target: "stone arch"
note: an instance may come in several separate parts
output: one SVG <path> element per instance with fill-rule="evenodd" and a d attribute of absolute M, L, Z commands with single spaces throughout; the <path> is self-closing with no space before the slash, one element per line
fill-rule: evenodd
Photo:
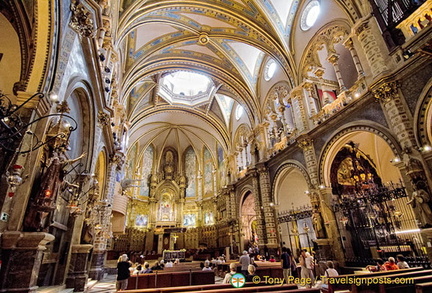
<path fill-rule="evenodd" d="M 420 96 L 419 102 L 416 108 L 413 116 L 415 120 L 413 124 L 414 126 L 414 131 L 418 145 L 421 147 L 428 145 L 430 146 L 432 142 L 432 79 L 430 79 Z"/>
<path fill-rule="evenodd" d="M 241 248 L 247 250 L 250 246 L 258 243 L 259 236 L 258 235 L 257 216 L 258 218 L 256 196 L 251 186 L 246 186 L 242 188 L 239 199 L 239 208 L 238 213 L 240 233 L 240 242 Z"/>
<path fill-rule="evenodd" d="M 319 163 L 320 184 L 324 186 L 330 186 L 330 174 L 329 176 L 330 169 L 325 167 L 330 166 L 332 161 L 336 155 L 336 154 L 344 144 L 350 140 L 350 138 L 360 133 L 369 133 L 383 141 L 384 145 L 388 146 L 388 150 L 391 151 L 392 156 L 388 157 L 388 166 L 398 169 L 389 162 L 396 157 L 401 155 L 402 151 L 395 138 L 392 137 L 386 129 L 379 125 L 374 123 L 362 121 L 363 122 L 358 122 L 345 125 L 342 129 L 339 129 L 333 134 L 331 139 L 324 145 L 318 161 Z"/>

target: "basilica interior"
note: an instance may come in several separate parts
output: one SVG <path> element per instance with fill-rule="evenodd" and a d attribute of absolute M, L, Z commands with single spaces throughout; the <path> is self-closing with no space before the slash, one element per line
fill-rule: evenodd
<path fill-rule="evenodd" d="M 365 266 L 374 259 L 403 254 L 409 262 L 429 267 L 432 254 L 432 0 L 208 0 L 204 1 L 106 0 L 4 0 L 0 2 L 0 226 L 1 251 L 0 292 L 35 292 L 37 286 L 63 285 L 81 293 L 88 279 L 100 280 L 109 269 L 108 263 L 124 253 L 157 260 L 170 251 L 182 252 L 186 260 L 225 254 L 228 259 L 236 259 L 242 251 L 252 249 L 264 257 L 279 256 L 284 245 L 297 255 L 302 248 L 313 252 L 318 260 L 333 260 L 342 266 Z"/>

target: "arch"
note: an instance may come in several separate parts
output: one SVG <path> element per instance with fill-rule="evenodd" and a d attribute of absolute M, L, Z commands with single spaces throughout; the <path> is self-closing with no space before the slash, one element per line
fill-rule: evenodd
<path fill-rule="evenodd" d="M 426 85 L 423 90 L 420 96 L 419 101 L 416 108 L 414 112 L 414 119 L 413 123 L 414 127 L 414 132 L 416 136 L 416 140 L 419 146 L 422 147 L 426 145 L 430 146 L 432 142 L 432 77 Z"/>
<path fill-rule="evenodd" d="M 352 122 L 335 131 L 330 140 L 324 145 L 318 161 L 319 163 L 320 184 L 326 186 L 330 186 L 330 168 L 326 168 L 326 166 L 330 166 L 337 153 L 344 144 L 350 140 L 350 138 L 360 133 L 369 133 L 378 138 L 381 139 L 391 152 L 392 156 L 388 157 L 388 166 L 395 168 L 390 162 L 394 157 L 402 155 L 402 151 L 395 138 L 392 137 L 387 130 L 380 125 L 372 122 L 358 121 L 356 123 Z"/>

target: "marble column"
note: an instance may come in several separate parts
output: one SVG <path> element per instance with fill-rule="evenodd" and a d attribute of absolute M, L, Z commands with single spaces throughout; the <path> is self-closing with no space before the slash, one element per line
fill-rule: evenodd
<path fill-rule="evenodd" d="M 338 261 L 338 262 L 343 264 L 345 259 L 342 244 L 339 240 L 340 238 L 340 234 L 338 230 L 335 215 L 331 208 L 332 196 L 331 189 L 319 189 L 320 182 L 319 175 L 319 170 L 313 142 L 308 136 L 298 137 L 298 145 L 303 151 L 307 170 L 309 175 L 311 186 L 308 194 L 311 198 L 311 202 L 313 209 L 314 217 L 313 221 L 320 221 L 319 224 L 324 224 L 323 227 L 325 233 L 318 235 L 320 239 L 316 240 L 318 244 L 324 251 L 325 256 L 331 256 L 334 252 L 334 255 Z M 326 168 L 330 168 L 330 166 L 326 166 Z M 316 225 L 314 225 L 316 230 Z"/>
<path fill-rule="evenodd" d="M 347 89 L 344 83 L 340 70 L 338 61 L 339 59 L 339 54 L 333 53 L 326 59 L 333 65 L 335 73 L 339 86 L 341 92 L 346 91 Z"/>
<path fill-rule="evenodd" d="M 349 38 L 342 44 L 349 50 L 355 65 L 358 76 L 357 80 L 358 79 L 363 78 L 365 74 L 359 58 L 356 50 L 354 47 L 353 40 L 350 38 Z"/>
<path fill-rule="evenodd" d="M 84 292 L 85 286 L 89 277 L 87 268 L 89 253 L 93 246 L 89 244 L 80 244 L 76 245 L 72 245 L 71 250 L 71 256 L 68 275 L 65 282 L 67 288 L 74 288 L 74 292 Z M 94 253 L 93 258 L 97 257 Z"/>
<path fill-rule="evenodd" d="M 304 103 L 303 96 L 303 92 L 302 88 L 299 87 L 294 89 L 291 93 L 292 98 L 291 99 L 293 104 L 293 108 L 295 123 L 297 130 L 301 133 L 309 130 L 309 126 L 308 119 Z"/>
<path fill-rule="evenodd" d="M 258 242 L 259 246 L 260 254 L 264 254 L 264 250 L 266 241 L 265 224 L 264 218 L 263 211 L 262 203 L 260 195 L 259 174 L 257 170 L 258 169 L 254 169 L 252 173 L 252 177 L 253 193 L 255 201 L 255 208 L 257 227 Z"/>
<path fill-rule="evenodd" d="M 46 244 L 54 240 L 54 236 L 50 234 L 42 232 L 34 232 L 6 231 L 1 234 L 1 247 L 2 251 L 1 256 L 2 264 L 0 272 L 0 292 L 17 292 L 21 293 L 36 292 L 38 275 L 42 260 L 44 250 L 46 250 Z"/>
<path fill-rule="evenodd" d="M 275 213 L 274 200 L 271 193 L 271 188 L 269 171 L 267 167 L 263 164 L 258 164 L 257 169 L 259 176 L 259 181 L 260 193 L 262 202 L 263 212 L 265 227 L 266 240 L 265 244 L 268 250 L 268 255 L 277 255 L 277 251 L 279 247 L 277 228 L 276 217 Z"/>

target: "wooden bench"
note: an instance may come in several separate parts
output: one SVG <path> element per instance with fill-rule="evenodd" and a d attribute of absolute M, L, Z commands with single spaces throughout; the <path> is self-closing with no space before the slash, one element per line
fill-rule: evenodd
<path fill-rule="evenodd" d="M 414 272 L 424 270 L 422 267 L 415 267 L 417 268 L 412 268 L 401 270 L 387 271 L 373 272 L 365 274 L 352 274 L 340 275 L 332 278 L 336 280 L 338 279 L 351 278 L 361 278 L 378 277 L 386 275 L 396 274 L 400 274 L 402 272 Z M 332 284 L 328 283 L 328 289 L 326 290 L 322 289 L 322 291 L 326 292 L 333 293 L 336 291 L 343 290 L 350 290 L 351 288 L 351 284 L 346 284 L 336 283 L 336 282 Z"/>
<path fill-rule="evenodd" d="M 135 289 L 154 288 L 167 287 L 186 286 L 195 285 L 214 284 L 215 278 L 213 271 L 191 271 L 179 272 L 170 272 L 156 271 L 155 273 L 135 275 L 131 276 L 128 281 L 128 285 L 127 289 Z"/>
<path fill-rule="evenodd" d="M 311 293 L 320 292 L 320 289 L 316 288 L 304 289 L 292 289 L 292 285 L 275 285 L 271 286 L 252 286 L 248 287 L 236 288 L 232 287 L 224 289 L 219 289 L 207 290 L 204 292 L 209 293 L 219 293 L 244 292 L 248 292 L 246 293 L 253 292 L 284 292 L 307 293 Z M 198 290 L 196 291 L 188 291 L 186 292 L 193 293 L 198 293 L 203 292 L 202 290 Z"/>
<path fill-rule="evenodd" d="M 380 278 L 384 278 L 388 281 L 393 281 L 398 278 L 413 278 L 423 276 L 432 276 L 432 270 L 423 270 L 411 272 L 402 272 L 405 270 L 394 270 L 400 273 L 393 273 L 380 276 L 372 276 L 365 278 L 361 278 L 366 282 L 368 280 L 372 281 L 373 279 Z M 380 281 L 376 284 L 372 283 L 368 284 L 362 284 L 359 286 L 355 284 L 351 284 L 351 292 L 355 293 L 364 292 L 371 292 L 371 291 L 383 293 L 386 292 L 387 288 L 393 288 L 394 290 L 395 284 L 380 284 Z M 410 285 L 410 286 L 414 288 L 414 285 Z M 388 271 L 389 273 L 394 271 Z"/>
<path fill-rule="evenodd" d="M 414 292 L 419 293 L 432 293 L 432 282 L 426 282 L 428 283 L 423 283 L 417 284 L 415 285 L 416 291 Z"/>
<path fill-rule="evenodd" d="M 210 285 L 190 286 L 170 287 L 162 288 L 146 289 L 128 290 L 123 292 L 128 293 L 148 293 L 150 292 L 157 293 L 184 292 L 197 291 L 222 290 L 235 288 L 230 284 L 212 284 Z M 284 285 L 284 287 L 262 283 L 258 284 L 250 283 L 246 283 L 244 287 L 248 288 L 255 287 L 262 287 L 266 286 L 269 287 L 278 287 L 278 291 L 282 288 L 285 290 L 292 290 L 297 289 L 297 285 L 294 284 Z"/>
<path fill-rule="evenodd" d="M 401 293 L 399 292 L 408 293 L 415 293 L 416 291 L 416 285 L 428 282 L 432 282 L 432 275 L 424 275 L 426 276 L 411 277 L 411 282 L 408 284 L 394 284 L 386 285 L 384 290 L 388 293 Z"/>

